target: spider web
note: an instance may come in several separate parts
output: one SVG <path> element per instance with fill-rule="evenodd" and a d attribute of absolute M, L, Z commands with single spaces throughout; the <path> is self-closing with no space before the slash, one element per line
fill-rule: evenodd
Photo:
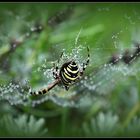
<path fill-rule="evenodd" d="M 138 68 L 139 64 L 138 61 L 132 65 L 126 65 L 121 62 L 117 65 L 115 65 L 112 63 L 102 63 L 100 59 L 109 60 L 112 54 L 107 54 L 100 58 L 101 51 L 110 49 L 112 48 L 105 48 L 103 42 L 102 45 L 95 48 L 92 48 L 87 42 L 83 43 L 80 42 L 80 37 L 83 33 L 84 27 L 82 27 L 70 45 L 72 49 L 71 53 L 67 53 L 67 50 L 63 46 L 63 55 L 61 61 L 60 59 L 59 68 L 64 63 L 69 60 L 74 59 L 82 68 L 82 63 L 86 62 L 87 54 L 82 51 L 86 52 L 87 45 L 90 49 L 90 63 L 86 70 L 83 79 L 78 82 L 74 85 L 71 86 L 69 91 L 65 91 L 62 87 L 57 86 L 53 89 L 47 94 L 33 99 L 32 98 L 29 93 L 30 80 L 24 79 L 18 83 L 10 82 L 7 84 L 2 84 L 0 87 L 0 100 L 4 100 L 8 101 L 12 105 L 19 105 L 17 104 L 25 105 L 30 105 L 35 106 L 49 100 L 61 106 L 68 106 L 73 107 L 86 106 L 90 105 L 100 97 L 109 95 L 113 94 L 113 90 L 115 90 L 117 86 L 121 85 L 125 87 L 126 86 L 130 86 L 132 83 L 128 80 L 133 77 L 137 80 L 140 78 L 138 77 L 140 69 Z M 54 82 L 52 71 L 53 68 L 48 68 L 48 59 L 43 57 L 44 61 L 42 61 L 40 65 L 36 69 L 36 71 L 32 71 L 43 78 L 43 82 L 35 86 L 37 87 L 32 86 L 33 90 L 37 90 L 44 87 L 44 88 L 50 83 Z M 123 43 L 119 37 L 122 33 L 128 31 L 127 27 L 119 31 L 111 36 L 112 41 L 115 49 L 119 52 L 119 56 L 116 60 L 122 60 L 122 54 L 124 51 Z M 132 29 L 132 40 L 139 42 L 139 30 Z M 127 14 L 124 14 L 124 18 L 127 19 L 130 24 L 135 25 L 135 22 L 132 17 Z M 95 9 L 99 12 L 110 12 L 110 7 L 105 7 Z M 9 36 L 4 37 L 4 35 L 1 35 L 2 44 L 6 43 Z M 138 12 L 134 10 L 133 12 L 139 21 L 140 17 Z M 130 64 L 135 61 L 136 57 L 134 57 L 130 63 Z M 20 16 L 16 16 L 17 20 L 22 18 L 24 18 Z M 57 63 L 57 60 L 49 63 Z M 27 27 L 30 23 L 25 22 Z M 133 47 L 129 48 L 133 51 Z M 8 12 L 7 15 L 12 13 Z M 61 43 L 60 45 L 64 46 Z M 133 55 L 130 56 L 133 57 Z"/>

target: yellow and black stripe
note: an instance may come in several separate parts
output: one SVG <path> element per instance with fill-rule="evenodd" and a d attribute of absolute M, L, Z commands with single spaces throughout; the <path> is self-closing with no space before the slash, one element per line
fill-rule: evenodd
<path fill-rule="evenodd" d="M 62 82 L 66 88 L 67 89 L 69 85 L 75 82 L 79 77 L 79 68 L 77 64 L 73 61 L 70 61 L 70 62 L 63 64 L 63 65 L 60 70 L 60 77 Z"/>

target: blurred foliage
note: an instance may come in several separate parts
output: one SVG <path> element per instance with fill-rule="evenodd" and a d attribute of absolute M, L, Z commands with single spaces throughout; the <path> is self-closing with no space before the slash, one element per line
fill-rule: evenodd
<path fill-rule="evenodd" d="M 3 136 L 16 137 L 14 136 L 21 137 L 39 137 L 44 135 L 47 131 L 47 129 L 45 128 L 42 129 L 43 124 L 45 123 L 44 119 L 41 119 L 37 120 L 32 116 L 29 117 L 29 120 L 26 115 L 21 115 L 17 118 L 14 118 L 10 115 L 5 115 L 0 121 L 1 130 L 0 135 Z"/>
<path fill-rule="evenodd" d="M 52 81 L 51 72 L 44 70 L 53 68 L 52 62 L 57 61 L 63 49 L 68 55 L 74 49 L 78 33 L 80 33 L 78 43 L 84 46 L 89 46 L 90 50 L 90 65 L 86 70 L 85 75 L 85 79 L 73 86 L 67 91 L 60 87 L 53 89 L 54 96 L 47 96 L 35 97 L 28 99 L 31 101 L 37 98 L 36 106 L 18 104 L 12 105 L 8 102 L 12 101 L 18 102 L 16 96 L 17 92 L 2 90 L 10 88 L 6 86 L 0 86 L 0 136 L 3 137 L 127 137 L 140 137 L 140 105 L 139 101 L 140 97 L 139 64 L 139 59 L 134 59 L 132 65 L 127 65 L 122 61 L 115 65 L 105 66 L 109 61 L 113 54 L 122 56 L 127 49 L 132 54 L 135 48 L 135 43 L 140 43 L 140 29 L 139 25 L 140 19 L 140 3 L 52 3 L 13 3 L 0 3 L 0 9 L 0 83 L 2 85 L 7 85 L 12 81 L 15 83 L 21 83 L 21 86 L 25 87 L 25 80 L 28 80 L 33 89 L 42 88 Z M 77 55 L 81 55 L 81 62 L 86 58 L 87 54 L 85 48 Z M 72 94 L 75 95 L 73 99 L 68 96 Z M 79 106 L 73 105 L 72 101 L 76 102 Z M 9 97 L 6 93 L 12 93 Z M 57 95 L 63 98 L 56 98 Z M 47 101 L 42 101 L 44 99 Z"/>

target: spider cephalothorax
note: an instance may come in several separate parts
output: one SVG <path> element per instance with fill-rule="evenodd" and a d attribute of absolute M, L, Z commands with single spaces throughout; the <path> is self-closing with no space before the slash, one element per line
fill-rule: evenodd
<path fill-rule="evenodd" d="M 45 89 L 40 90 L 36 92 L 32 92 L 32 91 L 29 93 L 36 95 L 40 94 L 44 94 L 48 92 L 50 90 L 56 85 L 59 84 L 64 86 L 66 90 L 68 90 L 70 86 L 76 82 L 82 77 L 83 73 L 84 72 L 86 68 L 89 63 L 89 57 L 90 57 L 89 53 L 89 49 L 87 46 L 88 53 L 88 57 L 85 64 L 84 62 L 81 68 L 78 64 L 77 64 L 75 60 L 71 60 L 63 64 L 60 68 L 58 67 L 59 61 L 61 58 L 63 54 L 62 52 L 60 59 L 59 59 L 57 64 L 55 67 L 54 65 L 53 74 L 55 80 L 54 83 L 51 84 Z"/>

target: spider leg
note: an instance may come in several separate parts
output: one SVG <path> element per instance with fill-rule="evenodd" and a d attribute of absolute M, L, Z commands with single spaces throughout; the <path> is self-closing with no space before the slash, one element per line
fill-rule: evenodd
<path fill-rule="evenodd" d="M 54 67 L 53 71 L 53 75 L 54 79 L 57 79 L 59 77 L 58 70 L 59 69 L 58 65 L 60 61 L 61 57 L 62 59 L 63 53 L 64 52 L 62 52 L 59 59 L 58 58 L 57 65 L 55 63 L 53 67 Z"/>
<path fill-rule="evenodd" d="M 57 72 L 55 71 L 53 71 L 53 75 L 54 79 L 57 79 Z"/>
<path fill-rule="evenodd" d="M 57 67 L 54 63 L 53 74 L 54 79 L 57 79 L 58 77 L 58 65 Z"/>
<path fill-rule="evenodd" d="M 37 91 L 32 91 L 30 88 L 30 91 L 29 91 L 31 95 L 42 95 L 47 93 L 58 84 L 59 84 L 60 80 L 61 79 L 56 79 L 53 83 L 49 84 L 48 87 L 41 89 Z"/>
<path fill-rule="evenodd" d="M 67 90 L 69 90 L 69 86 L 65 86 L 65 90 L 69 91 Z"/>
<path fill-rule="evenodd" d="M 82 70 L 80 73 L 80 76 L 82 76 L 84 71 L 85 71 L 85 70 L 89 63 L 90 58 L 89 49 L 87 46 L 88 55 L 87 59 L 85 63 L 83 63 Z"/>

